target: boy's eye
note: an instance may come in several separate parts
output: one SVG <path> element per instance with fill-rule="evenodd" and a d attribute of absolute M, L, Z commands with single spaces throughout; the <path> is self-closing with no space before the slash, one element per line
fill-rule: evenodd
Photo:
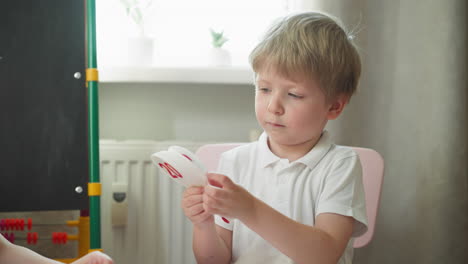
<path fill-rule="evenodd" d="M 298 98 L 303 98 L 303 96 L 291 93 L 288 93 L 288 95 L 292 97 L 296 98 L 300 99 Z"/>
<path fill-rule="evenodd" d="M 268 88 L 258 88 L 258 90 L 265 93 L 270 91 L 270 89 Z"/>

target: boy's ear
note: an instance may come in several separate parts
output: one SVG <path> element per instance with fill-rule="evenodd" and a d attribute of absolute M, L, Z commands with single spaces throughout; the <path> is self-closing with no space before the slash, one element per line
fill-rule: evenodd
<path fill-rule="evenodd" d="M 340 95 L 335 99 L 334 99 L 330 105 L 329 111 L 328 114 L 328 120 L 334 120 L 339 117 L 339 116 L 342 112 L 345 106 L 348 102 L 349 101 L 349 97 L 345 95 Z"/>

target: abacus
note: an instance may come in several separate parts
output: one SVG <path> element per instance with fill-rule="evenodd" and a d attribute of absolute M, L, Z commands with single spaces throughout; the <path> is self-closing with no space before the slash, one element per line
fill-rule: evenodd
<path fill-rule="evenodd" d="M 27 241 L 27 244 L 37 244 L 38 239 L 43 240 L 51 240 L 53 244 L 65 244 L 70 240 L 78 240 L 78 235 L 70 235 L 65 232 L 52 232 L 51 238 L 39 238 L 38 233 L 36 232 L 26 232 L 27 236 L 25 237 L 16 237 L 14 232 L 9 232 L 11 233 L 5 232 L 0 233 L 10 242 L 14 244 L 16 240 L 23 240 Z"/>
<path fill-rule="evenodd" d="M 66 244 L 70 241 L 73 240 L 78 242 L 78 248 L 79 256 L 82 256 L 89 252 L 89 214 L 87 210 L 81 210 L 79 220 L 66 221 L 62 223 L 33 223 L 33 218 L 22 219 L 24 218 L 6 218 L 0 219 L 0 234 L 4 236 L 9 241 L 14 244 L 16 242 L 23 241 L 29 245 L 35 245 L 39 243 L 44 243 L 49 242 L 58 245 L 62 245 Z M 78 235 L 69 234 L 66 232 L 53 232 L 49 235 L 44 235 L 40 236 L 38 233 L 33 231 L 34 227 L 51 226 L 62 226 L 65 225 L 78 228 Z M 57 261 L 68 263 L 75 259 L 62 259 Z M 20 234 L 16 234 L 17 231 L 20 231 Z"/>

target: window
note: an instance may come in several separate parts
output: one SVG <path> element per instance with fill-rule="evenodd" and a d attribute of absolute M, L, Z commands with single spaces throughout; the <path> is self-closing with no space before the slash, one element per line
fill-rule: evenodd
<path fill-rule="evenodd" d="M 153 66 L 206 66 L 208 53 L 211 48 L 211 39 L 210 28 L 216 31 L 223 31 L 228 40 L 222 47 L 230 52 L 233 66 L 248 66 L 248 55 L 270 24 L 277 18 L 286 14 L 288 10 L 288 0 L 195 0 L 140 0 L 142 6 L 147 6 L 142 13 L 143 21 L 144 35 L 153 39 Z M 127 49 L 126 45 L 128 38 L 140 34 L 138 26 L 126 14 L 124 2 L 133 2 L 139 0 L 100 0 L 96 2 L 97 12 L 97 34 L 98 64 L 108 66 L 123 65 Z"/>

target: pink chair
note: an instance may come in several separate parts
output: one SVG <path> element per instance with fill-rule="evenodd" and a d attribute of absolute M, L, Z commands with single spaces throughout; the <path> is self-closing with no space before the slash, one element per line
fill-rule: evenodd
<path fill-rule="evenodd" d="M 368 231 L 355 239 L 353 246 L 355 248 L 360 248 L 366 246 L 371 240 L 374 233 L 377 214 L 380 201 L 384 170 L 384 161 L 381 155 L 374 150 L 365 148 L 352 147 L 358 154 L 362 165 L 363 173 L 363 181 L 365 193 L 368 221 Z M 245 143 L 225 143 L 223 144 L 210 144 L 202 146 L 197 150 L 196 154 L 201 161 L 206 167 L 208 171 L 216 171 L 220 156 L 222 153 Z"/>

